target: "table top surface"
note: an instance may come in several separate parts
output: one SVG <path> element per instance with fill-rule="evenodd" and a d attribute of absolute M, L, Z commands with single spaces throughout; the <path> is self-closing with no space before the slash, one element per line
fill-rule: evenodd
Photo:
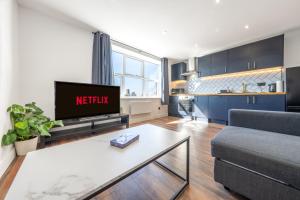
<path fill-rule="evenodd" d="M 139 126 L 93 137 L 65 144 L 47 148 L 28 153 L 11 186 L 6 196 L 6 200 L 27 199 L 33 200 L 37 199 L 41 200 L 56 199 L 64 200 L 65 199 L 78 199 L 85 195 L 102 188 L 121 177 L 126 175 L 143 165 L 155 157 L 180 143 L 190 137 L 185 133 L 181 133 L 169 130 L 152 125 L 148 124 Z M 135 133 L 140 135 L 139 140 L 122 149 L 117 148 L 110 145 L 110 140 L 125 133 Z"/>

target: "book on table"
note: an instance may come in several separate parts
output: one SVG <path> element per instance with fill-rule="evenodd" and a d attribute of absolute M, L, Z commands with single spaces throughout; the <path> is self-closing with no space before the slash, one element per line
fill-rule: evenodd
<path fill-rule="evenodd" d="M 135 133 L 125 133 L 121 135 L 116 138 L 112 139 L 110 142 L 111 145 L 116 147 L 123 148 L 127 146 L 135 141 L 139 139 L 139 135 Z"/>

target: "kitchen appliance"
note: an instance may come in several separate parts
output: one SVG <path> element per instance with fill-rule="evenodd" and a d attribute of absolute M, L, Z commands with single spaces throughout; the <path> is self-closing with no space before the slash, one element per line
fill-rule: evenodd
<path fill-rule="evenodd" d="M 188 60 L 188 71 L 184 73 L 180 74 L 183 76 L 187 76 L 187 77 L 195 75 L 199 74 L 198 73 L 196 70 L 196 60 L 198 60 L 194 57 L 190 58 Z"/>
<path fill-rule="evenodd" d="M 192 116 L 193 112 L 193 105 L 194 97 L 192 96 L 180 96 L 179 99 L 178 110 L 184 117 L 184 115 L 187 116 Z"/>
<path fill-rule="evenodd" d="M 269 92 L 276 92 L 276 83 L 272 83 L 268 85 L 269 87 Z"/>
<path fill-rule="evenodd" d="M 185 93 L 185 89 L 183 88 L 172 88 L 171 90 L 171 94 L 184 94 Z"/>
<path fill-rule="evenodd" d="M 287 111 L 290 112 L 300 112 L 300 78 L 299 80 L 300 74 L 300 67 L 295 67 L 291 68 L 287 68 L 286 71 L 286 75 L 287 101 Z"/>
<path fill-rule="evenodd" d="M 276 81 L 276 92 L 283 92 L 284 91 L 283 86 L 283 81 Z"/>

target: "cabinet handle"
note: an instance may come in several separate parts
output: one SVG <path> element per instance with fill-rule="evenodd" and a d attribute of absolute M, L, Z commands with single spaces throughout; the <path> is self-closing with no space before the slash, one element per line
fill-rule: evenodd
<path fill-rule="evenodd" d="M 250 62 L 248 62 L 248 70 L 250 70 Z"/>
<path fill-rule="evenodd" d="M 251 97 L 247 96 L 247 104 L 251 103 L 250 102 L 250 98 Z"/>
<path fill-rule="evenodd" d="M 227 66 L 225 66 L 225 74 L 227 71 Z"/>
<path fill-rule="evenodd" d="M 253 64 L 253 68 L 256 69 L 256 62 L 254 60 Z"/>
<path fill-rule="evenodd" d="M 257 97 L 253 96 L 253 104 L 256 104 L 256 98 Z"/>

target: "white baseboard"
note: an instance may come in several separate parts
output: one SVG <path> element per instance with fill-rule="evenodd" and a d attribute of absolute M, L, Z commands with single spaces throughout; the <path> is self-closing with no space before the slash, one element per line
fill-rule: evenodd
<path fill-rule="evenodd" d="M 0 179 L 2 176 L 5 172 L 11 163 L 14 159 L 16 155 L 15 150 L 14 148 L 6 147 L 3 148 L 10 148 L 5 150 L 5 155 L 1 158 L 0 163 Z"/>

